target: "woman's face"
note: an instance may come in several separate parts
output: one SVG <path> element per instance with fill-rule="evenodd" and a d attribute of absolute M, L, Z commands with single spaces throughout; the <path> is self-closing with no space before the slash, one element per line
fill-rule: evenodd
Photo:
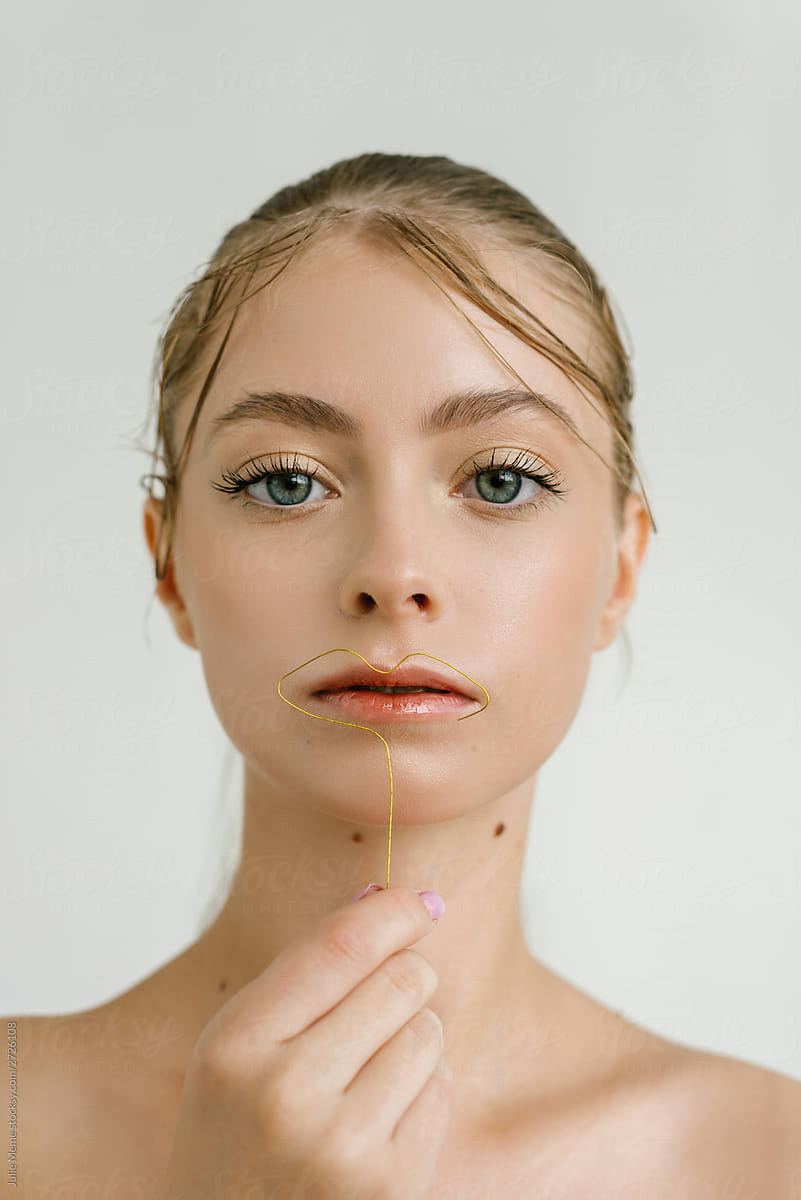
<path fill-rule="evenodd" d="M 277 693 L 278 678 L 331 647 L 350 647 L 371 663 L 395 664 L 415 650 L 443 659 L 487 688 L 490 706 L 469 719 L 378 724 L 392 751 L 395 823 L 413 825 L 455 818 L 526 783 L 559 744 L 579 707 L 594 650 L 610 642 L 622 617 L 605 611 L 619 574 L 611 473 L 596 456 L 533 402 L 474 424 L 420 434 L 419 420 L 456 392 L 520 387 L 434 283 L 406 258 L 337 238 L 317 248 L 241 308 L 195 430 L 179 493 L 172 571 L 158 588 L 184 641 L 199 648 L 209 693 L 222 725 L 254 774 L 277 799 L 367 824 L 387 823 L 387 752 L 369 732 L 311 718 L 285 704 Z M 562 404 L 590 444 L 612 462 L 611 428 L 559 369 L 460 297 L 456 301 L 532 389 Z M 358 436 L 271 419 L 216 421 L 248 392 L 307 395 L 342 409 L 362 430 Z M 584 358 L 589 330 L 507 258 L 486 250 L 489 270 Z M 231 494 L 217 489 L 225 472 L 254 471 L 279 455 L 318 475 L 288 484 L 280 473 Z M 325 673 L 363 663 L 343 651 L 318 660 L 283 682 L 283 695 L 302 708 L 310 708 L 308 689 Z M 497 464 L 514 461 L 533 472 L 550 472 L 563 497 L 522 475 L 497 475 Z M 178 416 L 178 447 L 182 445 L 195 397 Z M 149 500 L 146 526 L 152 550 L 155 506 Z M 440 666 L 420 655 L 408 665 Z"/>

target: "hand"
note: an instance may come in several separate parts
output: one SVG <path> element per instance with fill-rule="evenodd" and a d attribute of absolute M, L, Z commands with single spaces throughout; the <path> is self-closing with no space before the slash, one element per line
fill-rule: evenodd
<path fill-rule="evenodd" d="M 412 946 L 435 927 L 420 894 L 410 888 L 390 888 L 337 908 L 282 952 L 214 1015 L 195 1045 L 184 1083 L 161 1200 L 404 1200 L 426 1199 L 450 1119 L 453 1077 L 442 1055 L 442 1025 L 426 1004 L 438 986 L 437 972 Z"/>

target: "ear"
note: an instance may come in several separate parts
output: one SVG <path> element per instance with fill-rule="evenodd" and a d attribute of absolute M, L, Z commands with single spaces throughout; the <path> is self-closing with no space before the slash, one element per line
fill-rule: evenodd
<path fill-rule="evenodd" d="M 155 592 L 169 613 L 178 636 L 185 644 L 193 648 L 198 649 L 191 619 L 177 583 L 173 558 L 171 554 L 166 565 L 164 578 L 156 582 Z M 143 513 L 144 534 L 155 565 L 158 539 L 163 519 L 163 506 L 161 501 L 149 495 L 145 501 Z"/>
<path fill-rule="evenodd" d="M 651 525 L 646 509 L 640 497 L 634 493 L 629 493 L 625 501 L 622 526 L 617 539 L 616 552 L 617 569 L 612 588 L 602 612 L 594 646 L 595 650 L 604 649 L 615 639 L 636 594 L 636 588 L 639 572 L 650 537 Z"/>

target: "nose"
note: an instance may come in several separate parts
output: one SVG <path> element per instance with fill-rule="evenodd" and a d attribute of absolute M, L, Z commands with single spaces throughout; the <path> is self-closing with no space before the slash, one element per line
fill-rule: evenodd
<path fill-rule="evenodd" d="M 363 591 L 358 594 L 357 603 L 360 613 L 367 612 L 374 608 L 379 607 L 390 615 L 393 607 L 400 612 L 410 607 L 409 603 L 405 600 L 399 607 L 392 598 L 384 599 L 380 596 L 376 600 L 376 595 L 370 592 Z M 421 592 L 415 592 L 408 599 L 416 605 L 419 611 L 425 612 L 430 610 L 431 606 L 428 596 Z"/>
<path fill-rule="evenodd" d="M 359 544 L 344 570 L 340 583 L 340 607 L 348 617 L 362 616 L 378 608 L 388 621 L 398 621 L 406 617 L 423 615 L 429 621 L 439 619 L 444 605 L 443 555 L 437 553 L 437 538 L 432 528 L 435 518 L 423 505 L 410 507 L 407 489 L 402 507 L 398 508 L 398 497 L 391 498 L 386 496 L 367 518 Z"/>
<path fill-rule="evenodd" d="M 385 568 L 379 563 L 362 561 L 341 584 L 341 607 L 348 616 L 361 616 L 378 608 L 389 621 L 395 621 L 412 614 L 423 614 L 430 619 L 436 619 L 441 609 L 437 588 L 433 580 L 424 578 L 419 568 L 405 567 L 399 563 Z"/>

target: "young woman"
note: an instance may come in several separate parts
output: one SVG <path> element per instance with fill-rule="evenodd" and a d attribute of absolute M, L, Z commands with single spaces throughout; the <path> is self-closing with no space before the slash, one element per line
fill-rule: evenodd
<path fill-rule="evenodd" d="M 245 765 L 243 858 L 221 913 L 193 946 L 129 991 L 92 1012 L 20 1022 L 20 1057 L 28 1104 L 44 1116 L 18 1153 L 31 1197 L 75 1179 L 75 1194 L 178 1198 L 388 1198 L 799 1196 L 801 1084 L 769 1070 L 671 1042 L 624 1019 L 535 960 L 519 926 L 518 891 L 536 775 L 567 733 L 581 701 L 593 654 L 615 641 L 632 603 L 653 523 L 644 493 L 635 490 L 630 368 L 602 285 L 578 249 L 523 195 L 488 173 L 446 159 L 371 153 L 338 163 L 277 194 L 226 235 L 207 268 L 176 302 L 158 350 L 158 456 L 163 494 L 145 500 L 144 531 L 155 562 L 156 589 L 182 641 L 199 652 L 214 709 Z M 400 686 L 430 689 L 410 696 L 375 692 Z"/>

